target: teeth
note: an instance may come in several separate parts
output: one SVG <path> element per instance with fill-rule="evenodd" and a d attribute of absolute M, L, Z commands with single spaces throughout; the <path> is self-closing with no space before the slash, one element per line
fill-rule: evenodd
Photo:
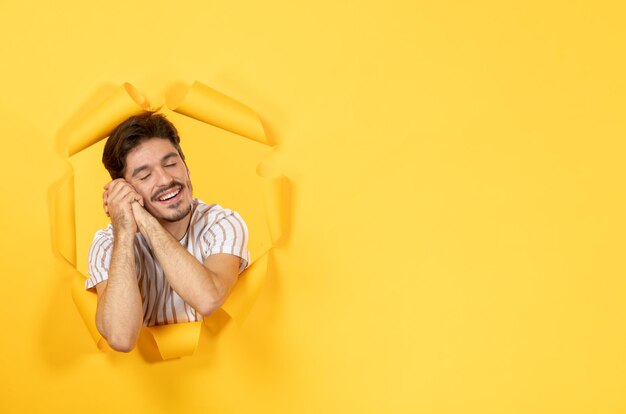
<path fill-rule="evenodd" d="M 160 197 L 159 198 L 160 201 L 165 201 L 175 196 L 179 193 L 180 189 L 176 189 Z"/>

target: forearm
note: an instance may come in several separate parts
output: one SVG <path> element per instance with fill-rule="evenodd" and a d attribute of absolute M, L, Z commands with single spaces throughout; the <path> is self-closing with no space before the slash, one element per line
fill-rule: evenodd
<path fill-rule="evenodd" d="M 136 274 L 136 267 L 134 253 L 134 234 L 127 232 L 121 232 L 115 236 L 107 283 L 104 291 L 99 299 L 96 317 L 97 327 L 112 348 L 121 351 L 129 351 L 133 348 L 142 325 L 142 304 Z"/>
<path fill-rule="evenodd" d="M 160 225 L 156 219 L 150 219 L 140 225 L 140 230 L 149 242 L 159 262 L 170 285 L 181 297 L 187 303 L 203 315 L 207 316 L 222 305 L 229 293 L 229 289 L 216 275 L 208 269 L 196 258 L 187 251 L 173 236 Z"/>

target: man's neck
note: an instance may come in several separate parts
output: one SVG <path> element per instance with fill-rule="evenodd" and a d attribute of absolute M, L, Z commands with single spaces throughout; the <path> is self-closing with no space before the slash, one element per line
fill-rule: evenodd
<path fill-rule="evenodd" d="M 172 235 L 175 239 L 180 241 L 184 236 L 188 229 L 192 214 L 191 210 L 184 218 L 175 222 L 171 222 L 162 220 L 158 220 L 162 227 Z"/>

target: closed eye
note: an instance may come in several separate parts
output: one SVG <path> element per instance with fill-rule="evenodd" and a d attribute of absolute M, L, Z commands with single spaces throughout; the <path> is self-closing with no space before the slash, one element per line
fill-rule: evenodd
<path fill-rule="evenodd" d="M 177 165 L 177 163 L 172 163 L 165 165 L 165 167 L 173 167 Z"/>
<path fill-rule="evenodd" d="M 138 178 L 142 181 L 143 181 L 150 177 L 150 174 L 145 175 L 144 177 Z"/>

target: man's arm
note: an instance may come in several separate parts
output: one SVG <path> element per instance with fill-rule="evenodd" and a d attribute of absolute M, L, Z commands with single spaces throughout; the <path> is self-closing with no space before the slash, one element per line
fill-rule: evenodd
<path fill-rule="evenodd" d="M 143 322 L 141 298 L 137 281 L 134 251 L 134 240 L 137 227 L 132 211 L 132 205 L 143 201 L 130 185 L 121 180 L 114 180 L 105 187 L 108 192 L 108 212 L 111 217 L 115 234 L 111 259 L 107 281 L 102 282 L 97 285 L 98 301 L 96 316 L 96 324 L 99 331 L 113 349 L 124 352 L 128 352 L 133 349 Z"/>
<path fill-rule="evenodd" d="M 141 206 L 136 203 L 131 206 L 141 234 L 148 240 L 164 272 L 166 278 L 173 289 L 180 295 L 183 300 L 204 316 L 207 316 L 223 305 L 237 280 L 239 267 L 239 257 L 228 254 L 215 254 L 208 257 L 202 264 L 192 255 L 167 231 L 160 224 L 156 219 Z"/>

